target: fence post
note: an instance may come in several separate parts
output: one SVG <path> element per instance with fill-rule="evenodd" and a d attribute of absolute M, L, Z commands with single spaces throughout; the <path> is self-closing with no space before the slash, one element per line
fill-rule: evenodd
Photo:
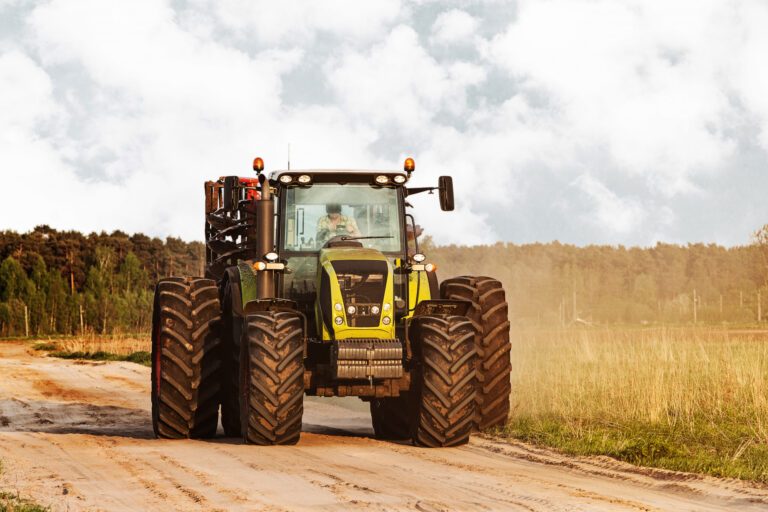
<path fill-rule="evenodd" d="M 693 292 L 693 306 L 694 324 L 698 323 L 697 322 L 698 312 L 697 313 L 698 299 L 696 289 L 694 289 Z"/>

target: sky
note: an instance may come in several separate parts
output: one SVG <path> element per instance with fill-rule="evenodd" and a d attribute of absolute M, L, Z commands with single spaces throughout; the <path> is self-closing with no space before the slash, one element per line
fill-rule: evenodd
<path fill-rule="evenodd" d="M 286 168 L 289 148 L 292 168 L 401 169 L 405 156 L 416 158 L 413 186 L 435 185 L 440 174 L 454 176 L 457 209 L 450 213 L 440 212 L 436 195 L 413 196 L 416 220 L 438 244 L 468 244 L 548 242 L 639 245 L 698 242 L 742 245 L 768 218 L 768 3 L 763 0 L 520 0 L 516 1 L 340 0 L 279 2 L 256 0 L 54 0 L 50 1 L 0 0 L 0 229 L 28 230 L 39 224 L 84 231 L 118 230 L 194 240 L 203 239 L 203 181 L 225 175 L 252 176 L 251 161 L 263 156 L 267 170 Z"/>

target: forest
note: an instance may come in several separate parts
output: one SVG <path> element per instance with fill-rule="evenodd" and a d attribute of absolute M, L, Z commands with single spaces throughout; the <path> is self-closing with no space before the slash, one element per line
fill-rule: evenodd
<path fill-rule="evenodd" d="M 187 242 L 171 237 L 161 240 L 140 234 L 128 235 L 120 231 L 85 234 L 74 231 L 57 231 L 47 226 L 39 226 L 30 232 L 21 234 L 11 231 L 0 231 L 0 336 L 96 333 L 128 333 L 149 332 L 154 284 L 160 277 L 174 275 L 199 275 L 203 272 L 204 246 L 201 242 Z"/>
<path fill-rule="evenodd" d="M 504 283 L 510 305 L 510 321 L 521 325 L 704 323 L 754 324 L 765 320 L 768 297 L 768 229 L 762 228 L 751 245 L 728 248 L 712 244 L 673 245 L 660 243 L 652 247 L 595 246 L 579 247 L 556 242 L 519 245 L 505 242 L 486 246 L 437 246 L 426 236 L 420 248 L 437 266 L 440 279 L 463 274 L 493 275 Z M 39 226 L 27 233 L 0 231 L 0 336 L 99 333 L 145 333 L 150 329 L 153 287 L 158 278 L 175 275 L 202 275 L 204 263 L 204 244 L 170 237 L 163 240 L 139 234 L 129 235 L 120 231 L 85 234 L 74 231 L 58 231 L 47 226 Z"/>

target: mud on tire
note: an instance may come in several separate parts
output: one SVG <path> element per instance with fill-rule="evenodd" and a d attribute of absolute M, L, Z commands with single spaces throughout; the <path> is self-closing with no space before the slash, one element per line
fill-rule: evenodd
<path fill-rule="evenodd" d="M 504 425 L 509 417 L 511 388 L 510 379 L 511 368 L 508 308 L 503 287 L 498 280 L 489 277 L 461 276 L 441 282 L 441 297 L 448 299 L 458 299 L 472 302 L 467 315 L 475 324 L 478 330 L 477 348 L 480 361 L 478 368 L 478 413 L 476 425 L 479 430 L 483 430 Z"/>
<path fill-rule="evenodd" d="M 413 343 L 417 364 L 415 374 L 412 425 L 411 430 L 413 443 L 418 446 L 435 447 L 456 446 L 467 443 L 475 421 L 476 407 L 477 377 L 476 373 L 477 353 L 475 346 L 476 329 L 471 321 L 464 316 L 426 315 L 414 318 L 409 335 Z"/>
<path fill-rule="evenodd" d="M 219 327 L 220 317 L 218 289 L 214 281 L 201 278 L 168 278 L 160 281 L 156 287 L 154 300 L 152 338 L 152 419 L 155 436 L 162 438 L 205 438 L 214 436 L 217 428 L 221 368 Z"/>
<path fill-rule="evenodd" d="M 262 445 L 276 445 L 295 444 L 300 438 L 303 410 L 304 378 L 304 345 L 303 322 L 298 313 L 265 311 L 247 315 L 244 319 L 240 361 L 241 391 L 240 395 L 241 429 L 245 442 Z"/>
<path fill-rule="evenodd" d="M 411 435 L 410 428 L 410 409 L 411 405 L 408 394 L 404 393 L 397 397 L 392 397 L 374 398 L 370 403 L 370 408 L 374 432 L 377 439 L 392 440 L 403 440 L 410 439 Z"/>

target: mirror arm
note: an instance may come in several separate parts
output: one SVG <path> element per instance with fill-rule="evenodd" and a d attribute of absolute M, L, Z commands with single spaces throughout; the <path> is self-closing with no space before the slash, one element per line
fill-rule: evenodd
<path fill-rule="evenodd" d="M 427 192 L 431 192 L 435 190 L 438 190 L 438 187 L 418 187 L 414 188 L 405 188 L 406 193 L 406 197 L 420 193 Z"/>

